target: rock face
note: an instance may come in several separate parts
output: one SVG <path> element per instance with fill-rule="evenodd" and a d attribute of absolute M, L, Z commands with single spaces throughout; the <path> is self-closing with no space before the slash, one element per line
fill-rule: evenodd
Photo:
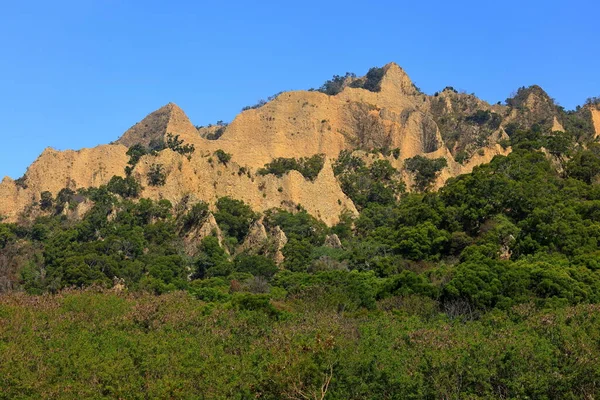
<path fill-rule="evenodd" d="M 277 265 L 281 265 L 285 258 L 282 251 L 288 241 L 287 237 L 283 231 L 278 225 L 267 231 L 262 218 L 252 224 L 244 241 L 237 250 L 238 253 L 259 254 L 271 258 Z"/>
<path fill-rule="evenodd" d="M 170 103 L 165 106 L 153 112 L 136 124 L 122 135 L 116 142 L 128 147 L 138 143 L 148 147 L 153 140 L 163 139 L 169 133 L 174 134 L 179 134 L 181 138 L 188 142 L 194 139 L 198 134 L 197 130 L 189 120 L 185 113 L 176 104 Z"/>
<path fill-rule="evenodd" d="M 335 248 L 342 248 L 342 244 L 336 233 L 329 235 L 328 234 L 325 240 L 324 244 L 326 247 Z"/>
<path fill-rule="evenodd" d="M 332 170 L 331 163 L 327 161 L 317 178 L 312 182 L 306 179 L 298 171 L 293 171 L 279 178 L 272 175 L 262 176 L 242 173 L 239 165 L 232 161 L 225 165 L 217 161 L 208 152 L 203 156 L 194 154 L 191 159 L 169 150 L 164 150 L 156 156 L 143 156 L 132 175 L 145 186 L 141 196 L 154 199 L 165 198 L 175 204 L 184 196 L 192 194 L 198 199 L 214 205 L 219 197 L 229 196 L 244 201 L 257 211 L 262 211 L 272 208 L 281 208 L 292 210 L 299 204 L 312 214 L 329 224 L 336 224 L 340 215 L 345 209 L 356 214 L 356 209 L 353 203 L 341 190 Z M 161 163 L 167 175 L 165 186 L 149 186 L 146 178 L 151 166 Z"/>
<path fill-rule="evenodd" d="M 214 234 L 218 241 L 219 245 L 222 245 L 223 236 L 222 232 L 215 219 L 213 214 L 209 213 L 204 222 L 199 226 L 187 232 L 183 239 L 185 253 L 190 256 L 196 255 L 198 247 L 203 239 Z"/>
<path fill-rule="evenodd" d="M 250 228 L 246 237 L 242 245 L 238 248 L 238 252 L 241 253 L 247 252 L 252 254 L 256 254 L 264 252 L 266 246 L 269 238 L 265 227 L 263 223 L 262 219 L 254 222 Z"/>
<path fill-rule="evenodd" d="M 282 229 L 278 225 L 271 230 L 271 235 L 273 242 L 274 246 L 274 250 L 273 259 L 277 265 L 281 265 L 285 259 L 282 251 L 284 247 L 287 243 L 288 239 L 286 235 Z"/>
<path fill-rule="evenodd" d="M 39 201 L 41 192 L 48 191 L 55 195 L 63 188 L 75 189 L 79 188 L 96 187 L 107 183 L 113 175 L 124 175 L 124 168 L 127 163 L 126 147 L 121 145 L 104 145 L 89 149 L 58 151 L 48 147 L 28 169 L 24 177 L 18 182 L 6 177 L 0 184 L 0 215 L 6 216 L 9 221 L 16 221 L 17 217 L 27 206 Z"/>
<path fill-rule="evenodd" d="M 595 130 L 594 135 L 596 138 L 600 137 L 600 106 L 594 106 L 590 107 L 594 129 Z"/>
<path fill-rule="evenodd" d="M 393 63 L 380 68 L 377 82 L 371 82 L 369 76 L 348 79 L 338 94 L 330 95 L 316 91 L 296 91 L 283 93 L 261 107 L 243 111 L 228 125 L 197 130 L 182 110 L 172 102 L 150 114 L 123 134 L 114 144 L 76 151 L 58 151 L 47 148 L 28 169 L 24 177 L 16 181 L 6 177 L 0 184 L 0 215 L 15 222 L 22 212 L 38 202 L 42 192 L 48 191 L 55 195 L 65 187 L 75 190 L 105 184 L 114 176 L 124 176 L 129 158 L 126 154 L 128 147 L 139 143 L 146 147 L 166 138 L 168 134 L 176 135 L 187 144 L 194 145 L 196 151 L 188 158 L 169 149 L 141 157 L 132 174 L 144 187 L 142 196 L 154 199 L 167 199 L 174 203 L 189 195 L 213 205 L 219 197 L 228 196 L 245 201 L 257 212 L 277 207 L 293 210 L 298 204 L 329 225 L 337 223 L 342 212 L 358 213 L 353 203 L 342 191 L 334 175 L 331 162 L 342 150 L 397 149 L 398 157 L 388 157 L 393 166 L 401 170 L 405 159 L 418 155 L 433 158 L 444 157 L 448 165 L 440 174 L 435 186 L 440 187 L 448 178 L 471 171 L 474 166 L 490 161 L 496 155 L 509 153 L 511 149 L 500 146 L 499 142 L 508 138 L 507 131 L 511 126 L 528 127 L 537 122 L 557 130 L 563 129 L 564 117 L 548 95 L 539 87 L 521 88 L 507 105 L 491 105 L 475 97 L 448 88 L 432 96 L 427 96 L 419 91 L 402 68 Z M 317 154 L 326 155 L 325 166 L 314 181 L 308 180 L 294 170 L 279 178 L 272 175 L 260 176 L 256 171 L 277 157 L 308 157 Z M 161 165 L 167 176 L 165 186 L 150 186 L 147 173 L 156 165 Z M 600 111 L 592 105 L 591 116 L 596 135 L 600 135 Z M 214 154 L 218 149 L 232 155 L 231 160 L 223 164 Z M 404 173 L 409 184 L 412 176 Z M 208 140 L 211 135 L 219 139 Z"/>

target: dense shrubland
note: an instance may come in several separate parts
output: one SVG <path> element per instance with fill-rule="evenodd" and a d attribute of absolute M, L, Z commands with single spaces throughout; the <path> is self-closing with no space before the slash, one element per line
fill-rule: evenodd
<path fill-rule="evenodd" d="M 26 225 L 0 223 L 0 290 L 9 292 L 0 297 L 0 398 L 31 397 L 81 397 L 318 398 L 597 398 L 600 304 L 600 152 L 596 143 L 583 148 L 570 135 L 515 128 L 511 136 L 512 153 L 475 168 L 472 173 L 449 180 L 438 192 L 407 193 L 399 174 L 384 158 L 368 164 L 350 153 L 342 153 L 333 167 L 344 191 L 360 209 L 360 217 L 344 214 L 331 229 L 302 209 L 265 211 L 261 220 L 268 232 L 279 226 L 289 240 L 282 250 L 285 260 L 278 267 L 268 253 L 238 252 L 252 225 L 262 217 L 243 202 L 229 198 L 220 198 L 212 212 L 223 234 L 222 247 L 215 235 L 202 239 L 194 256 L 182 252 L 183 235 L 201 225 L 211 211 L 205 203 L 181 205 L 135 198 L 138 188 L 130 178 L 115 178 L 105 187 L 42 197 L 45 215 Z M 81 221 L 70 220 L 62 211 L 88 199 L 95 204 Z M 439 168 L 417 159 L 427 178 Z M 335 232 L 343 246 L 331 247 L 326 239 Z M 286 173 L 291 167 L 274 164 L 270 173 Z M 490 116 L 479 115 L 475 124 Z"/>
<path fill-rule="evenodd" d="M 227 298 L 198 300 L 182 291 L 160 296 L 106 293 L 97 291 L 65 292 L 55 296 L 6 295 L 0 298 L 0 376 L 1 398 L 209 398 L 213 399 L 250 398 L 414 399 L 431 398 L 594 398 L 597 394 L 600 329 L 600 311 L 596 305 L 582 305 L 543 310 L 527 303 L 507 311 L 493 311 L 474 321 L 458 322 L 437 313 L 434 304 L 410 295 L 389 298 L 370 311 L 338 310 L 335 289 L 324 295 L 323 290 L 303 291 L 283 303 L 278 293 L 251 295 L 226 288 Z"/>

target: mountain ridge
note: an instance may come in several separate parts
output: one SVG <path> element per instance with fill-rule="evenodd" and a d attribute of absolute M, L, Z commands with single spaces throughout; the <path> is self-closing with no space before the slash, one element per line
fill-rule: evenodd
<path fill-rule="evenodd" d="M 48 148 L 30 165 L 24 177 L 17 180 L 4 178 L 0 184 L 0 214 L 10 221 L 17 221 L 24 212 L 34 206 L 46 190 L 55 196 L 63 187 L 73 190 L 107 184 L 113 176 L 125 177 L 128 165 L 133 170 L 132 176 L 144 186 L 141 196 L 156 199 L 164 198 L 176 203 L 184 196 L 190 195 L 213 204 L 218 197 L 227 196 L 243 200 L 259 212 L 274 207 L 293 208 L 300 205 L 331 226 L 343 211 L 357 212 L 355 205 L 343 192 L 330 166 L 343 150 L 355 152 L 368 159 L 373 149 L 395 149 L 397 156 L 381 156 L 400 172 L 404 181 L 411 184 L 415 179 L 404 167 L 405 160 L 417 156 L 433 159 L 444 158 L 447 165 L 438 175 L 433 188 L 440 187 L 449 178 L 469 172 L 477 165 L 490 161 L 495 155 L 507 155 L 512 149 L 504 145 L 513 129 L 526 129 L 538 124 L 549 130 L 565 130 L 565 124 L 583 124 L 587 130 L 581 134 L 597 138 L 600 134 L 600 112 L 597 105 L 587 104 L 576 113 L 589 112 L 589 121 L 574 112 L 570 114 L 562 111 L 540 87 L 521 88 L 505 105 L 492 105 L 476 97 L 448 88 L 431 96 L 421 93 L 401 67 L 393 62 L 381 68 L 372 68 L 365 77 L 336 77 L 331 81 L 338 86 L 332 95 L 317 90 L 283 92 L 269 101 L 242 111 L 230 124 L 219 126 L 220 135 L 211 141 L 208 136 L 215 128 L 196 128 L 182 109 L 172 102 L 161 107 L 130 128 L 115 143 L 87 149 L 60 151 Z M 325 161 L 321 172 L 313 183 L 296 171 L 277 177 L 272 175 L 260 176 L 257 171 L 275 159 L 311 157 L 318 154 L 324 155 Z M 164 144 L 171 137 L 192 148 L 194 153 L 187 156 L 168 149 L 143 155 L 135 168 L 129 165 L 128 149 L 137 144 L 145 148 Z M 154 165 L 160 165 L 167 173 L 165 186 L 145 185 L 145 179 Z M 220 151 L 231 156 L 231 162 L 215 162 L 215 154 Z"/>

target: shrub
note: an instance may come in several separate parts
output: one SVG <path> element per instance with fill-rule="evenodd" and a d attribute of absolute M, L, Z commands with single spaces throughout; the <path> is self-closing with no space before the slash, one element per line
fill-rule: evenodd
<path fill-rule="evenodd" d="M 26 175 L 23 175 L 23 176 L 19 178 L 14 181 L 15 185 L 23 189 L 27 189 L 28 187 L 27 182 L 26 184 L 27 179 Z"/>
<path fill-rule="evenodd" d="M 485 124 L 491 117 L 491 112 L 487 110 L 478 110 L 473 114 L 471 115 L 466 117 L 466 121 L 481 125 Z"/>
<path fill-rule="evenodd" d="M 236 293 L 231 301 L 232 305 L 235 309 L 249 311 L 260 311 L 264 312 L 271 317 L 277 318 L 280 313 L 271 303 L 268 295 L 260 294 Z"/>
<path fill-rule="evenodd" d="M 242 201 L 233 199 L 228 197 L 223 197 L 218 199 L 216 204 L 217 210 L 214 215 L 217 222 L 221 228 L 228 236 L 233 237 L 239 242 L 241 242 L 247 234 L 251 223 L 258 217 L 256 213 L 253 212 L 251 208 Z"/>
<path fill-rule="evenodd" d="M 218 127 L 214 132 L 210 133 L 208 133 L 205 137 L 205 139 L 210 140 L 216 140 L 220 138 L 225 132 L 226 128 L 229 125 L 225 123 L 221 124 L 223 125 L 219 125 L 219 129 Z"/>
<path fill-rule="evenodd" d="M 318 220 L 303 209 L 294 213 L 280 209 L 273 209 L 265 212 L 264 224 L 268 227 L 272 227 L 279 226 L 284 232 L 288 239 L 294 238 L 301 239 L 306 239 L 315 245 L 322 245 L 325 240 L 327 232 L 327 226 L 322 222 Z"/>
<path fill-rule="evenodd" d="M 381 89 L 381 81 L 384 75 L 384 71 L 383 68 L 373 67 L 367 72 L 366 76 L 366 80 L 363 86 L 364 89 L 374 92 L 379 92 Z"/>
<path fill-rule="evenodd" d="M 183 230 L 188 231 L 195 226 L 198 226 L 205 221 L 209 214 L 208 203 L 201 201 L 192 206 L 189 212 L 188 212 L 183 216 L 182 221 Z"/>
<path fill-rule="evenodd" d="M 166 182 L 167 175 L 164 168 L 162 164 L 152 164 L 149 169 L 147 176 L 147 181 L 150 186 L 163 186 Z"/>
<path fill-rule="evenodd" d="M 595 178 L 600 172 L 600 144 L 592 144 L 587 150 L 583 150 L 577 153 L 567 164 L 567 172 L 569 176 L 583 181 L 589 184 L 593 182 Z"/>
<path fill-rule="evenodd" d="M 445 158 L 429 159 L 422 156 L 416 156 L 405 161 L 405 168 L 411 173 L 415 174 L 415 182 L 414 186 L 417 191 L 426 191 L 436 179 L 438 174 L 443 168 L 447 166 L 447 162 Z"/>
<path fill-rule="evenodd" d="M 171 133 L 167 133 L 167 138 L 166 143 L 166 147 L 182 155 L 186 155 L 190 159 L 192 154 L 195 150 L 195 146 L 192 144 L 187 144 L 183 145 L 183 140 L 179 140 L 179 135 L 172 135 Z"/>
<path fill-rule="evenodd" d="M 334 173 L 340 182 L 342 190 L 355 204 L 360 209 L 366 208 L 369 203 L 390 204 L 394 202 L 400 194 L 405 191 L 405 186 L 399 175 L 397 170 L 386 160 L 377 160 L 369 168 L 360 158 L 353 156 L 351 152 L 343 150 L 340 154 L 333 167 Z"/>
<path fill-rule="evenodd" d="M 214 155 L 217 157 L 218 161 L 224 165 L 227 165 L 230 160 L 231 160 L 232 156 L 230 153 L 227 153 L 221 149 L 219 149 L 214 152 Z"/>
<path fill-rule="evenodd" d="M 139 143 L 134 145 L 129 148 L 126 154 L 130 157 L 128 163 L 132 168 L 138 163 L 141 157 L 147 154 L 148 154 L 148 150 L 141 144 L 140 145 Z"/>
<path fill-rule="evenodd" d="M 75 199 L 75 193 L 72 189 L 68 188 L 64 188 L 59 191 L 56 197 L 55 204 L 55 213 L 60 214 L 63 210 L 66 204 L 70 206 Z"/>
<path fill-rule="evenodd" d="M 119 195 L 124 198 L 137 198 L 141 191 L 142 187 L 132 176 L 128 176 L 125 178 L 118 176 L 113 176 L 107 185 L 108 191 Z"/>
<path fill-rule="evenodd" d="M 267 104 L 267 101 L 263 99 L 261 99 L 255 104 L 250 106 L 246 106 L 242 108 L 242 111 L 245 111 L 253 109 L 257 109 Z"/>
<path fill-rule="evenodd" d="M 213 236 L 208 236 L 201 241 L 199 248 L 200 253 L 195 262 L 195 271 L 192 278 L 197 279 L 202 279 L 206 277 L 227 276 L 233 272 L 232 265 L 225 250 L 220 246 L 217 238 Z"/>
<path fill-rule="evenodd" d="M 239 254 L 234 261 L 234 269 L 238 272 L 244 272 L 249 273 L 255 276 L 261 276 L 266 278 L 270 278 L 278 272 L 278 266 L 270 259 L 261 255 L 255 255 Z"/>
<path fill-rule="evenodd" d="M 41 196 L 39 204 L 40 204 L 40 208 L 45 211 L 49 210 L 52 207 L 53 203 L 53 198 L 52 194 L 48 191 L 41 192 Z"/>
<path fill-rule="evenodd" d="M 158 137 L 160 138 L 153 139 L 150 141 L 149 146 L 149 153 L 151 154 L 155 154 L 165 149 L 166 145 L 163 137 Z"/>
<path fill-rule="evenodd" d="M 265 165 L 265 167 L 258 170 L 257 173 L 260 175 L 272 174 L 281 177 L 290 171 L 295 170 L 299 172 L 307 179 L 311 181 L 314 181 L 322 169 L 324 164 L 325 159 L 324 155 L 319 154 L 311 157 L 297 159 L 295 158 L 278 158 Z"/>
<path fill-rule="evenodd" d="M 324 93 L 331 96 L 336 95 L 342 91 L 348 81 L 350 81 L 356 78 L 356 75 L 353 73 L 347 72 L 344 76 L 334 75 L 332 79 L 325 82 L 318 90 L 319 92 Z"/>

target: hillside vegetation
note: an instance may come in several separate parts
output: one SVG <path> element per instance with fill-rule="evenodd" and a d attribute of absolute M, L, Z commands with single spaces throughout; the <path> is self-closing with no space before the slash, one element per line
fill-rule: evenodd
<path fill-rule="evenodd" d="M 333 168 L 342 189 L 360 208 L 360 215 L 342 214 L 339 223 L 330 228 L 298 206 L 294 211 L 279 209 L 258 213 L 242 201 L 222 196 L 213 207 L 191 198 L 176 204 L 139 198 L 139 182 L 126 178 L 101 187 L 42 196 L 44 215 L 27 224 L 0 224 L 0 313 L 0 398 L 38 397 L 191 398 L 314 398 L 351 399 L 374 398 L 594 398 L 599 396 L 600 282 L 600 146 L 594 142 L 584 146 L 569 133 L 552 132 L 536 126 L 511 132 L 511 153 L 474 168 L 474 172 L 451 179 L 438 191 L 427 190 L 444 162 L 416 158 L 407 161 L 417 177 L 417 191 L 408 194 L 400 172 L 384 157 L 368 163 L 348 152 L 341 153 Z M 265 167 L 265 174 L 282 174 L 293 168 L 313 170 L 308 159 L 299 161 L 281 160 Z M 82 219 L 70 219 L 65 211 L 83 204 L 91 207 Z"/>

